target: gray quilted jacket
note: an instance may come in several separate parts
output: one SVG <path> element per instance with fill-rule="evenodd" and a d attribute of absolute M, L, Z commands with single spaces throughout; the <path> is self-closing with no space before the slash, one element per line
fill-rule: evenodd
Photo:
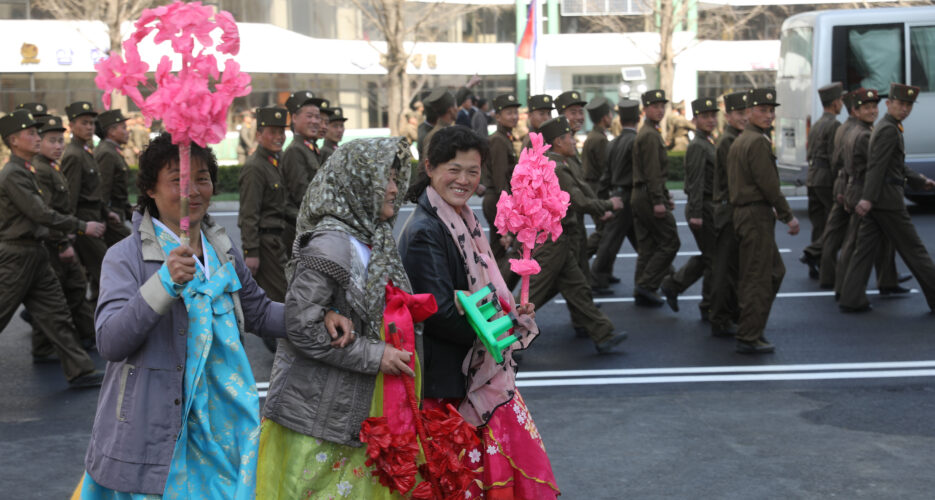
<path fill-rule="evenodd" d="M 295 265 L 295 272 L 289 284 L 285 302 L 287 338 L 279 340 L 263 415 L 268 418 L 296 432 L 344 445 L 360 446 L 359 433 L 362 422 L 368 417 L 376 378 L 385 346 L 384 341 L 364 337 L 361 332 L 369 331 L 359 310 L 365 278 L 365 268 L 347 234 L 334 231 L 322 231 L 303 235 L 297 241 L 297 256 L 290 265 Z M 358 336 L 354 342 L 341 349 L 330 347 L 331 338 L 324 326 L 324 313 L 333 308 L 352 320 Z"/>

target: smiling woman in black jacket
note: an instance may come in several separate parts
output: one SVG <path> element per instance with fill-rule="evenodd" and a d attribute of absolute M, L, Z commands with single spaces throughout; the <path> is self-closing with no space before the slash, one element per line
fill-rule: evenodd
<path fill-rule="evenodd" d="M 487 140 L 466 127 L 454 126 L 439 130 L 428 143 L 426 168 L 407 196 L 418 205 L 404 227 L 398 241 L 401 258 L 415 293 L 431 293 L 435 298 L 439 311 L 424 322 L 423 407 L 429 409 L 449 404 L 456 406 L 467 422 L 477 426 L 482 445 L 467 452 L 461 460 L 478 474 L 467 493 L 473 497 L 554 499 L 558 491 L 544 445 L 515 383 L 516 364 L 513 359 L 513 351 L 526 348 L 538 333 L 532 304 L 516 304 L 499 271 L 483 230 L 467 203 L 479 184 L 482 166 L 488 150 Z M 476 333 L 455 304 L 455 291 L 475 292 L 490 284 L 495 285 L 495 300 L 517 315 L 513 332 L 521 339 L 503 352 L 503 362 L 498 364 L 477 339 Z"/>

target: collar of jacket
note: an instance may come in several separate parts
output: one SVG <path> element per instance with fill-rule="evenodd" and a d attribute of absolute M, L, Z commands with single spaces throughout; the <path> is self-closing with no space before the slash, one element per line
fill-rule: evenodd
<path fill-rule="evenodd" d="M 133 215 L 133 223 L 141 238 L 141 250 L 144 261 L 164 262 L 166 257 L 156 237 L 151 215 L 147 210 L 143 215 L 136 211 Z M 219 257 L 227 254 L 231 248 L 231 243 L 223 226 L 215 224 L 207 213 L 201 224 L 201 229 L 210 245 L 212 246 Z"/>

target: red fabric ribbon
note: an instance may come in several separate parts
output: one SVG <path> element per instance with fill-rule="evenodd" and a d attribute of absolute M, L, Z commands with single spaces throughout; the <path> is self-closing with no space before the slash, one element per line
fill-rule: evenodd
<path fill-rule="evenodd" d="M 437 305 L 433 294 L 410 294 L 393 285 L 392 280 L 385 286 L 385 303 L 384 317 L 387 343 L 411 353 L 415 353 L 415 339 L 414 324 L 425 320 L 437 311 Z M 384 392 L 383 415 L 387 417 L 389 426 L 394 435 L 413 429 L 413 414 L 408 410 L 409 406 L 404 378 L 406 375 L 384 375 Z M 415 356 L 413 355 L 409 362 L 409 368 L 415 370 Z M 395 334 L 391 333 L 390 324 L 395 325 Z M 391 336 L 398 336 L 398 344 Z"/>

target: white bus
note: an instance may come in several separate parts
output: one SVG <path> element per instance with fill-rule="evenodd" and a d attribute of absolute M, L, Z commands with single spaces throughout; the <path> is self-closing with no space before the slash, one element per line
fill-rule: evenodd
<path fill-rule="evenodd" d="M 782 179 L 802 183 L 806 176 L 806 138 L 811 125 L 823 112 L 817 89 L 831 82 L 841 81 L 847 91 L 861 87 L 878 89 L 881 93 L 888 93 L 891 82 L 909 83 L 922 89 L 911 116 L 904 122 L 907 163 L 911 168 L 935 178 L 935 128 L 932 124 L 935 119 L 935 7 L 911 7 L 817 11 L 791 16 L 782 24 L 780 58 L 777 79 L 778 107 L 775 133 L 778 162 Z M 907 197 L 915 201 L 934 200 L 933 194 L 907 191 Z M 848 115 L 843 109 L 838 120 L 843 122 Z M 885 104 L 881 102 L 880 118 L 886 111 Z"/>

